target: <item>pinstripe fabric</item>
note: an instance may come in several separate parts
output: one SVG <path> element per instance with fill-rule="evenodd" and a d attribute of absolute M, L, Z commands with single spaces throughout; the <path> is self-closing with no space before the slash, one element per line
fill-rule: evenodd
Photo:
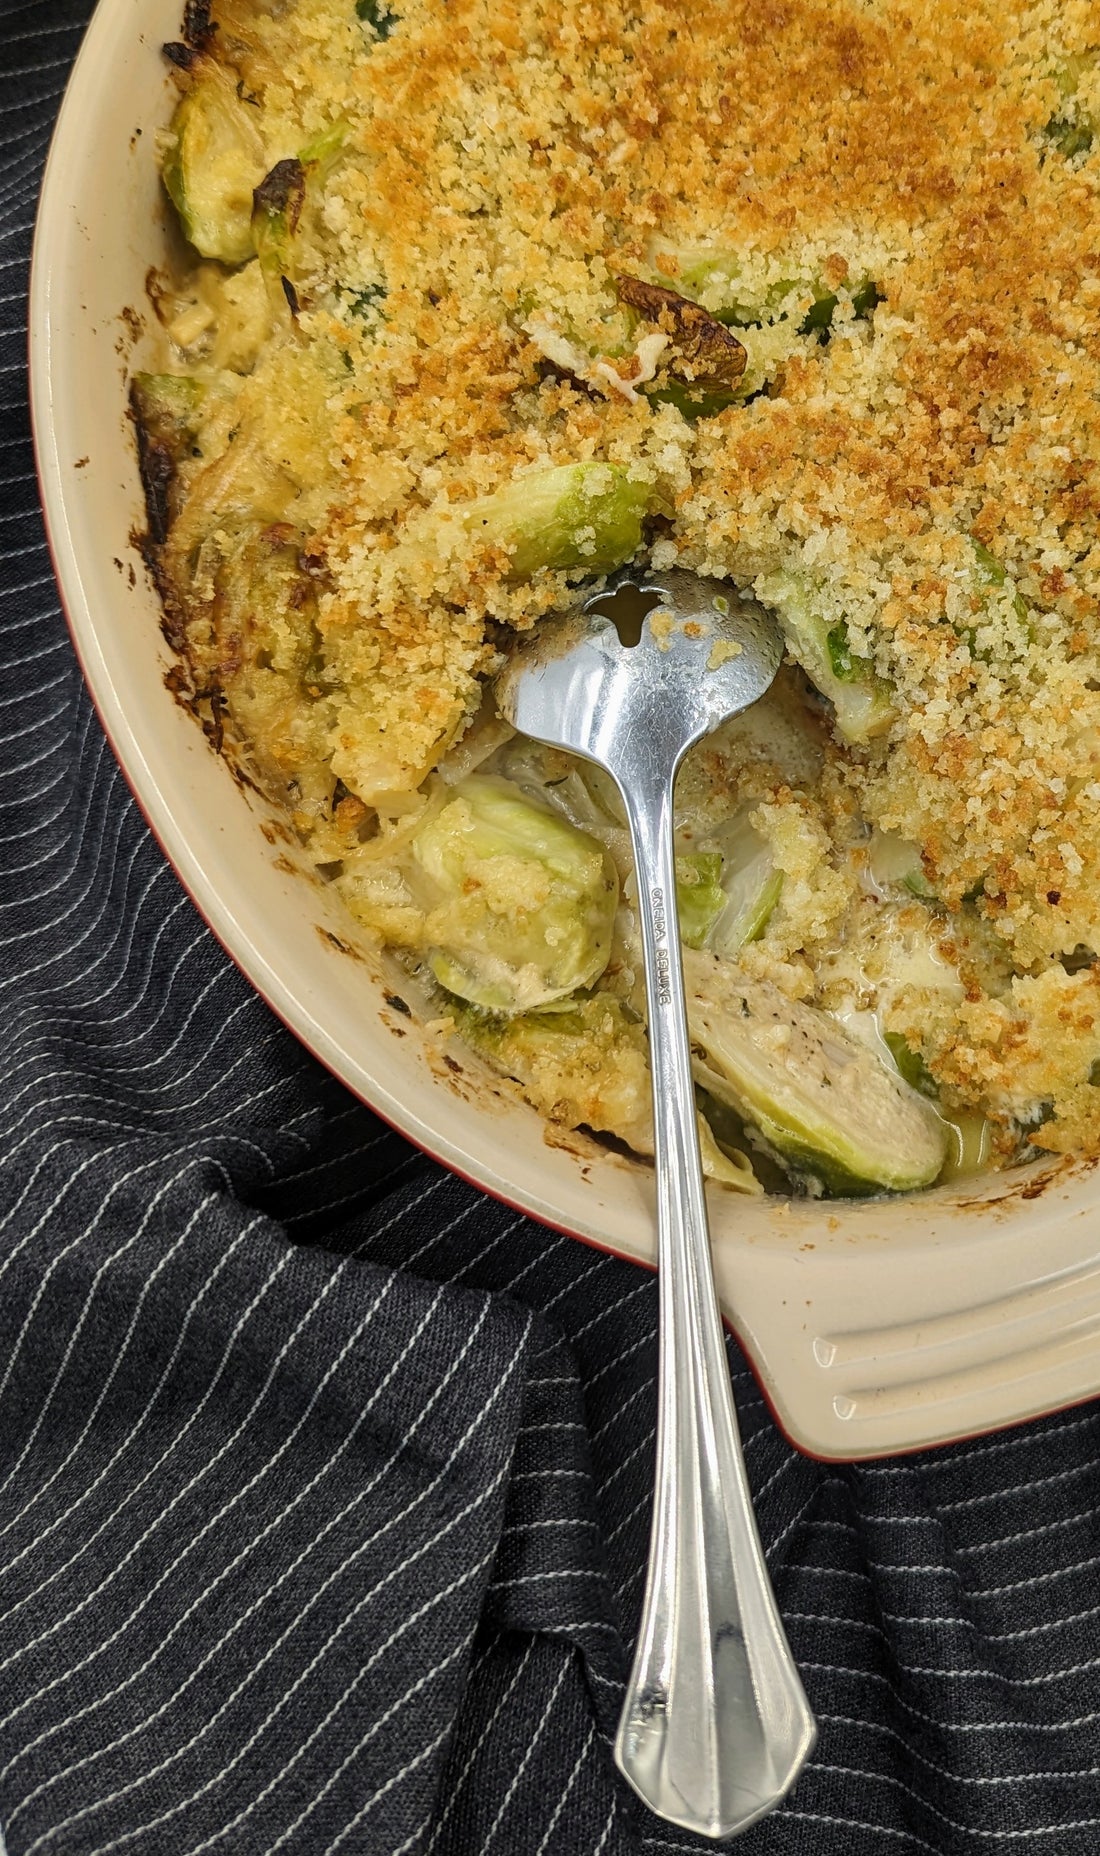
<path fill-rule="evenodd" d="M 254 998 L 203 928 L 141 825 L 90 712 L 59 616 L 36 512 L 21 371 L 25 270 L 37 176 L 87 0 L 0 2 L 0 331 L 0 528 L 5 596 L 0 601 L 0 873 L 0 1821 L 10 1856 L 126 1851 L 136 1856 L 345 1852 L 345 1856 L 664 1856 L 701 1846 L 640 1812 L 613 1781 L 607 1749 L 642 1583 L 651 1461 L 657 1299 L 651 1279 L 488 1203 L 405 1146 L 324 1076 Z M 741 1844 L 746 1856 L 972 1856 L 1029 1842 L 1058 1856 L 1100 1851 L 1100 1416 L 1092 1409 L 929 1458 L 865 1469 L 825 1469 L 798 1458 L 776 1434 L 739 1358 L 731 1354 L 749 1469 L 784 1611 L 823 1730 L 818 1755 L 791 1802 Z"/>

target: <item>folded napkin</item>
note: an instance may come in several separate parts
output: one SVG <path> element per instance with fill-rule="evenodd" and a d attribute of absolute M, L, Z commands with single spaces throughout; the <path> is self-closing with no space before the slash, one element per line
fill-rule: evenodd
<path fill-rule="evenodd" d="M 88 703 L 60 615 L 37 511 L 22 374 L 26 263 L 38 180 L 56 107 L 88 10 L 84 0 L 0 5 L 3 145 L 0 196 L 0 532 L 3 536 L 0 715 L 0 1820 L 8 1853 L 291 1856 L 636 1856 L 710 1847 L 658 1823 L 617 1782 L 608 1753 L 644 1577 L 652 1471 L 657 1305 L 653 1278 L 489 1202 L 406 1145 L 321 1071 L 256 998 L 204 928 L 139 818 Z M 788 1804 L 738 1844 L 745 1856 L 875 1856 L 894 1850 L 973 1856 L 1031 1841 L 1052 1856 L 1093 1856 L 1100 1847 L 1100 1535 L 1095 1407 L 962 1448 L 863 1469 L 813 1465 L 784 1444 L 733 1345 L 729 1353 L 758 1513 L 786 1622 L 822 1727 L 818 1753 Z"/>

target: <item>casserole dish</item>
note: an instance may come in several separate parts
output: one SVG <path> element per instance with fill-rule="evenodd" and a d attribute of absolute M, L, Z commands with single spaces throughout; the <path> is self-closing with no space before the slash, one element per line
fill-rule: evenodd
<path fill-rule="evenodd" d="M 282 819 L 210 747 L 165 680 L 173 664 L 139 546 L 144 511 L 126 395 L 130 372 L 159 358 L 146 281 L 177 235 L 157 175 L 151 140 L 170 114 L 173 94 L 159 46 L 178 32 L 178 0 L 100 0 L 66 95 L 44 183 L 35 252 L 31 321 L 32 400 L 47 525 L 72 634 L 101 718 L 137 798 L 178 873 L 229 952 L 292 1031 L 354 1091 L 420 1145 L 472 1181 L 551 1225 L 645 1263 L 652 1255 L 649 1168 L 579 1135 L 549 1131 L 511 1086 L 439 1040 L 407 981 L 357 938 L 341 908 L 304 870 Z M 1091 1237 L 1097 1196 L 1090 1162 L 1053 1158 L 906 1199 L 852 1204 L 714 1195 L 712 1210 L 719 1295 L 785 1431 L 803 1450 L 834 1459 L 891 1453 L 988 1429 L 1092 1395 L 1100 1386 L 1092 1334 L 1100 1318 L 1100 1247 Z"/>

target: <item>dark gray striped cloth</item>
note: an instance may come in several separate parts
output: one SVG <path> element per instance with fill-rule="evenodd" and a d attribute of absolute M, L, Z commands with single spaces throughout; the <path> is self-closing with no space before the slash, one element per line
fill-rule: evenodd
<path fill-rule="evenodd" d="M 2 425 L 0 429 L 2 906 L 0 1181 L 0 1817 L 10 1856 L 81 1853 L 398 1856 L 656 1856 L 703 1847 L 636 1809 L 614 1778 L 607 1749 L 642 1581 L 650 1491 L 657 1312 L 653 1279 L 490 1204 L 389 1133 L 321 1072 L 251 993 L 201 924 L 141 823 L 91 713 L 58 610 L 37 512 L 25 408 L 22 322 L 30 225 L 51 123 L 86 12 L 84 0 L 0 3 Z M 737 1355 L 731 1358 L 758 1510 L 786 1621 L 822 1726 L 819 1754 L 786 1808 L 741 1843 L 745 1856 L 976 1856 L 1030 1842 L 1056 1856 L 1100 1851 L 1100 1478 L 1094 1408 L 965 1448 L 869 1469 L 820 1468 L 782 1443 Z"/>

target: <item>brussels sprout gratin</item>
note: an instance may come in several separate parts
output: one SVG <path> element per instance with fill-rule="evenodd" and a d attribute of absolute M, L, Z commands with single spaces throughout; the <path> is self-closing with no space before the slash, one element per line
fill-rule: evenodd
<path fill-rule="evenodd" d="M 189 0 L 180 43 L 165 47 L 179 94 L 158 153 L 181 233 L 179 264 L 151 279 L 165 361 L 131 382 L 156 573 L 180 689 L 217 742 L 230 739 L 356 922 L 432 987 L 441 1023 L 518 1083 L 545 1117 L 651 1150 L 645 1021 L 628 836 L 615 787 L 591 765 L 513 734 L 494 711 L 491 682 L 510 637 L 585 599 L 627 562 L 683 567 L 751 592 L 778 615 L 789 657 L 769 695 L 690 753 L 677 787 L 679 905 L 706 1169 L 737 1190 L 907 1191 L 1043 1151 L 1100 1151 L 1100 11 L 1085 0 L 914 0 L 701 0 L 690 14 L 656 0 Z"/>

